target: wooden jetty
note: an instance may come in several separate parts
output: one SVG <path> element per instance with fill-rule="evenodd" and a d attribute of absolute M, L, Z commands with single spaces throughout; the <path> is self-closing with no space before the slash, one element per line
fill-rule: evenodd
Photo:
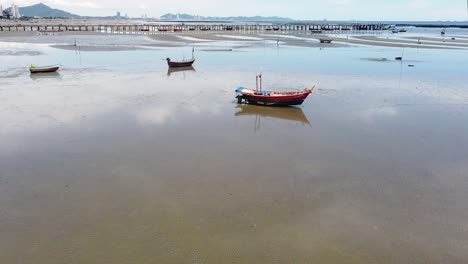
<path fill-rule="evenodd" d="M 266 31 L 274 28 L 275 31 L 310 31 L 314 32 L 325 31 L 373 31 L 385 29 L 386 25 L 382 24 L 275 24 L 271 25 L 251 24 L 216 24 L 212 23 L 200 24 L 180 23 L 171 25 L 154 23 L 148 24 L 117 24 L 113 25 L 109 24 L 60 24 L 56 25 L 50 24 L 34 24 L 24 23 L 26 24 L 6 25 L 0 25 L 0 31 L 26 31 L 49 32 L 78 31 L 109 32 L 129 32 L 149 34 L 159 32 L 205 31 L 211 30 L 214 31 Z"/>

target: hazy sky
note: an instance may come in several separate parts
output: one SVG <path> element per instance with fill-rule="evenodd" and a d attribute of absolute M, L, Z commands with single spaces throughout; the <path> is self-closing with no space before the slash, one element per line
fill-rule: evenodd
<path fill-rule="evenodd" d="M 229 1 L 213 0 L 140 0 L 126 1 L 104 0 L 44 0 L 40 1 L 30 0 L 0 0 L 4 7 L 14 2 L 21 7 L 42 2 L 55 8 L 59 8 L 76 14 L 83 15 L 97 16 L 114 15 L 116 11 L 135 17 L 145 14 L 156 17 L 166 13 L 186 13 L 205 16 L 252 16 L 256 15 L 267 16 L 280 16 L 298 19 L 304 19 L 353 20 L 460 20 L 464 21 L 468 20 L 467 7 L 467 0 L 293 0 L 289 1 L 283 0 L 233 0 Z"/>

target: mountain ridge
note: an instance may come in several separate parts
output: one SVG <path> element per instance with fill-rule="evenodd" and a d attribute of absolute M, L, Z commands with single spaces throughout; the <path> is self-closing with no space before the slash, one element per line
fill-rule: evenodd
<path fill-rule="evenodd" d="M 19 11 L 22 16 L 31 17 L 46 17 L 75 18 L 79 18 L 80 16 L 59 9 L 55 9 L 48 6 L 42 3 L 38 3 L 40 4 L 37 4 L 25 7 L 19 7 Z"/>

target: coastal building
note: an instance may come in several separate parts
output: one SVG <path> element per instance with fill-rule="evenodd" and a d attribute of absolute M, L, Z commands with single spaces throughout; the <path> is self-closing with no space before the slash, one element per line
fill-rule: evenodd
<path fill-rule="evenodd" d="M 121 17 L 121 13 L 120 12 L 116 12 L 116 17 L 119 18 Z"/>
<path fill-rule="evenodd" d="M 19 11 L 19 7 L 17 5 L 13 4 L 11 6 L 10 14 L 11 18 L 20 18 L 21 16 L 20 12 Z"/>

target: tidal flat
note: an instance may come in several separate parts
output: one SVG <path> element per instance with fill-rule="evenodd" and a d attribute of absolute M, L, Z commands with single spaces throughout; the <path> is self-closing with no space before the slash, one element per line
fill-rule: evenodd
<path fill-rule="evenodd" d="M 306 40 L 282 38 L 278 46 L 275 36 L 260 40 L 217 36 L 217 40 L 198 41 L 185 37 L 180 41 L 128 35 L 0 36 L 0 252 L 0 263 L 48 264 L 53 263 L 341 263 L 468 263 L 468 50 L 461 48 L 416 48 L 337 43 L 330 46 L 302 45 Z M 315 92 L 302 106 L 294 108 L 272 108 L 237 104 L 234 91 L 238 86 L 255 87 L 255 74 L 263 73 L 265 90 L 292 90 L 316 86 Z M 193 47 L 197 60 L 190 70 L 169 71 L 164 58 L 182 59 L 191 57 Z M 27 67 L 33 63 L 40 65 L 62 63 L 62 69 L 54 74 L 30 75 Z M 427 42 L 436 37 L 427 32 Z M 393 59 L 403 54 L 403 61 Z"/>

